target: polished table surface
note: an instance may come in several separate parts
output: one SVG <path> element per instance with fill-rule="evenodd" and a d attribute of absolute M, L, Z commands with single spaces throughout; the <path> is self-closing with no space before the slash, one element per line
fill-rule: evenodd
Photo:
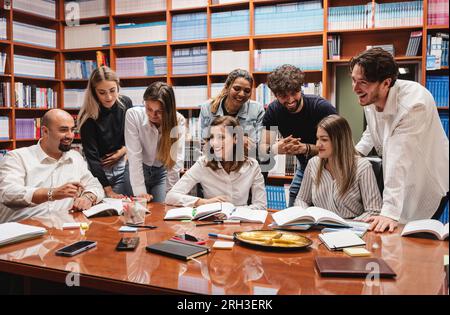
<path fill-rule="evenodd" d="M 343 252 L 332 252 L 319 242 L 317 229 L 301 233 L 314 241 L 307 250 L 292 252 L 270 252 L 244 247 L 236 244 L 232 250 L 216 250 L 188 262 L 148 252 L 144 249 L 146 245 L 169 239 L 176 234 L 188 233 L 208 240 L 207 245 L 211 247 L 215 239 L 208 239 L 207 234 L 213 232 L 224 234 L 267 227 L 272 220 L 269 214 L 266 224 L 242 223 L 238 225 L 215 225 L 196 227 L 194 222 L 163 221 L 164 214 L 170 207 L 152 202 L 149 206 L 151 213 L 146 218 L 146 224 L 158 225 L 158 229 L 150 230 L 141 229 L 136 233 L 121 233 L 117 231 L 123 224 L 124 217 L 110 217 L 87 219 L 80 212 L 72 217 L 77 221 L 91 222 L 90 227 L 85 236 L 81 236 L 79 230 L 63 230 L 47 226 L 60 224 L 27 219 L 24 223 L 48 227 L 48 232 L 44 237 L 0 247 L 0 271 L 52 281 L 64 283 L 69 272 L 80 272 L 80 286 L 118 293 L 183 293 L 206 294 L 260 294 L 264 295 L 283 294 L 443 294 L 444 288 L 443 256 L 449 252 L 449 242 L 400 236 L 401 228 L 393 233 L 378 234 L 370 232 L 363 237 L 373 257 L 382 257 L 398 275 L 395 279 L 321 277 L 315 266 L 314 257 L 319 256 L 347 257 Z M 97 247 L 74 257 L 61 257 L 54 254 L 56 249 L 82 239 L 98 241 Z M 122 236 L 140 236 L 140 245 L 134 252 L 117 252 L 114 247 Z"/>

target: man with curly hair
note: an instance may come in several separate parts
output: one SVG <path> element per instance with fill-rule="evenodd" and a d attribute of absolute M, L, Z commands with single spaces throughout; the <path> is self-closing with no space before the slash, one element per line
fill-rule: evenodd
<path fill-rule="evenodd" d="M 316 126 L 323 118 L 332 114 L 336 114 L 336 109 L 330 102 L 319 96 L 303 94 L 301 89 L 304 82 L 305 74 L 298 68 L 292 65 L 285 64 L 277 68 L 268 75 L 268 85 L 276 98 L 268 107 L 263 120 L 264 129 L 261 139 L 261 145 L 260 150 L 272 156 L 278 154 L 283 154 L 296 155 L 298 161 L 296 173 L 289 189 L 289 206 L 293 206 L 295 200 L 298 193 L 306 166 L 309 158 L 317 154 L 318 151 L 315 145 L 316 141 Z M 277 141 L 277 131 L 281 134 L 282 138 Z"/>

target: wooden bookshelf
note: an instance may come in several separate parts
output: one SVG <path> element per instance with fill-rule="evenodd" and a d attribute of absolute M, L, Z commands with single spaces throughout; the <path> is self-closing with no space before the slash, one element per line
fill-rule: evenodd
<path fill-rule="evenodd" d="M 250 71 L 255 78 L 254 91 L 258 84 L 266 81 L 268 72 L 259 72 L 254 70 L 254 51 L 258 49 L 273 48 L 284 48 L 315 45 L 323 45 L 323 55 L 322 70 L 312 71 L 305 71 L 308 82 L 322 82 L 322 95 L 329 99 L 332 92 L 333 65 L 337 63 L 348 63 L 351 57 L 365 49 L 366 45 L 393 43 L 396 49 L 396 60 L 420 64 L 421 72 L 420 83 L 425 84 L 427 72 L 426 65 L 427 34 L 442 31 L 448 31 L 448 25 L 427 25 L 427 8 L 428 0 L 424 0 L 423 25 L 328 31 L 328 11 L 329 7 L 360 5 L 360 0 L 323 0 L 324 18 L 324 31 L 267 35 L 255 35 L 255 8 L 262 6 L 293 2 L 296 0 L 259 0 L 237 1 L 226 4 L 212 4 L 211 0 L 207 6 L 172 10 L 171 0 L 166 0 L 166 10 L 120 14 L 115 13 L 115 0 L 108 0 L 109 12 L 107 16 L 80 18 L 80 24 L 95 23 L 110 24 L 110 42 L 109 46 L 68 49 L 64 48 L 64 29 L 65 23 L 64 0 L 56 0 L 56 19 L 51 19 L 35 14 L 14 9 L 2 11 L 0 15 L 7 19 L 7 39 L 0 41 L 0 51 L 8 53 L 7 71 L 0 75 L 0 82 L 11 82 L 11 104 L 15 104 L 14 93 L 14 83 L 19 82 L 36 84 L 42 87 L 52 87 L 57 93 L 57 108 L 64 108 L 64 88 L 86 88 L 87 79 L 78 79 L 74 80 L 65 78 L 65 60 L 85 59 L 94 60 L 96 51 L 101 51 L 108 57 L 111 68 L 115 69 L 117 58 L 152 55 L 167 57 L 167 75 L 124 77 L 120 81 L 123 87 L 144 86 L 156 80 L 161 80 L 173 85 L 183 85 L 191 82 L 206 84 L 208 88 L 208 97 L 211 97 L 211 83 L 225 82 L 227 73 L 211 73 L 211 54 L 213 50 L 227 49 L 248 50 Z M 115 28 L 117 24 L 134 22 L 138 23 L 166 20 L 167 28 L 167 42 L 143 44 L 117 45 L 115 41 Z M 249 9 L 249 35 L 235 37 L 211 38 L 211 17 L 214 12 Z M 172 53 L 174 49 L 206 45 L 208 54 L 208 72 L 203 74 L 181 75 L 174 75 L 172 71 Z M 207 14 L 207 38 L 189 41 L 172 41 L 172 16 L 195 12 L 203 12 Z M 15 42 L 12 35 L 12 22 L 17 21 L 50 28 L 57 30 L 57 41 L 55 49 L 41 46 Z M 14 53 L 22 53 L 27 55 L 54 59 L 56 63 L 55 78 L 40 78 L 14 75 L 13 59 Z M 23 113 L 41 115 L 45 110 L 25 110 L 13 107 L 0 109 L 0 114 L 9 116 L 11 138 L 15 133 L 15 119 L 17 113 L 22 117 Z M 341 37 L 342 56 L 340 60 L 328 60 L 327 37 L 338 33 Z M 417 56 L 404 56 L 411 32 L 417 30 L 423 31 L 422 45 Z M 0 149 L 15 149 L 17 143 L 25 141 L 12 139 L 0 142 Z M 181 112 L 187 116 L 198 115 L 198 107 L 179 107 Z M 370 0 L 364 3 L 406 2 L 399 0 Z M 448 67 L 438 70 L 448 74 Z M 78 109 L 68 109 L 72 114 Z M 285 176 L 284 180 L 289 180 L 293 177 Z M 0 4 L 3 9 L 3 0 L 0 0 Z"/>

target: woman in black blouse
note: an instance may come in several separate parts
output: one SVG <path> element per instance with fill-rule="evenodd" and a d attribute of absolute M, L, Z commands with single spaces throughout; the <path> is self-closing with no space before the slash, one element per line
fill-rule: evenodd
<path fill-rule="evenodd" d="M 94 176 L 98 178 L 104 189 L 106 197 L 115 198 L 121 198 L 131 193 L 124 135 L 125 112 L 132 107 L 132 102 L 130 98 L 119 94 L 119 79 L 114 71 L 105 66 L 101 66 L 93 71 L 90 77 L 86 91 L 84 101 L 78 116 L 78 126 L 80 131 L 83 148 L 90 170 Z"/>

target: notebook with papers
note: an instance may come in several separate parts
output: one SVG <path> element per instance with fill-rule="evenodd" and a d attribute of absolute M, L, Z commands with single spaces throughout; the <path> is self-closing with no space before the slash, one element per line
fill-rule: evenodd
<path fill-rule="evenodd" d="M 44 235 L 48 231 L 44 228 L 12 222 L 6 223 L 0 224 L 0 246 L 1 246 L 39 237 Z"/>
<path fill-rule="evenodd" d="M 362 246 L 366 244 L 365 241 L 353 232 L 346 230 L 341 231 L 333 232 L 319 234 L 319 238 L 329 250 L 341 250 L 344 248 L 349 247 Z"/>

